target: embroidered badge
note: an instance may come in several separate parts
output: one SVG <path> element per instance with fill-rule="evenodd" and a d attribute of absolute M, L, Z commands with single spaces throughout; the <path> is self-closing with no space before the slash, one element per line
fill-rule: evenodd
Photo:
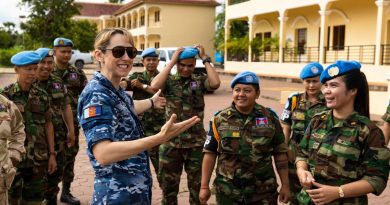
<path fill-rule="evenodd" d="M 232 137 L 236 138 L 240 136 L 239 133 L 240 132 L 233 132 L 232 135 Z"/>
<path fill-rule="evenodd" d="M 76 80 L 78 75 L 76 74 L 78 73 L 70 73 L 69 75 L 69 79 L 72 80 Z"/>
<path fill-rule="evenodd" d="M 64 45 L 64 40 L 59 40 L 58 43 L 58 45 Z"/>
<path fill-rule="evenodd" d="M 267 125 L 268 124 L 268 120 L 265 116 L 265 118 L 256 118 L 256 125 Z"/>
<path fill-rule="evenodd" d="M 282 114 L 281 116 L 281 120 L 289 119 L 290 117 L 291 112 L 290 111 L 285 109 Z"/>
<path fill-rule="evenodd" d="M 198 87 L 198 83 L 196 81 L 192 81 L 191 83 L 190 81 L 190 85 L 191 89 L 194 89 Z"/>
<path fill-rule="evenodd" d="M 6 112 L 7 110 L 6 106 L 4 104 L 0 104 L 0 112 Z"/>
<path fill-rule="evenodd" d="M 247 75 L 249 76 L 246 76 L 246 82 L 248 82 L 249 83 L 254 81 L 253 77 L 251 75 Z"/>
<path fill-rule="evenodd" d="M 84 115 L 84 119 L 87 119 L 93 117 L 100 116 L 102 113 L 102 106 L 98 105 L 93 105 L 95 106 L 91 106 L 85 109 L 84 108 L 83 115 Z"/>
<path fill-rule="evenodd" d="M 313 66 L 312 68 L 311 66 L 311 71 L 313 74 L 317 74 L 319 71 L 319 69 L 317 67 Z"/>
<path fill-rule="evenodd" d="M 54 51 L 52 50 L 51 49 L 48 53 L 49 56 L 53 56 L 54 55 Z"/>
<path fill-rule="evenodd" d="M 56 89 L 61 89 L 61 84 L 59 83 L 53 83 L 53 88 Z"/>
<path fill-rule="evenodd" d="M 329 69 L 328 72 L 329 76 L 333 77 L 339 74 L 339 68 L 337 67 L 333 67 Z"/>

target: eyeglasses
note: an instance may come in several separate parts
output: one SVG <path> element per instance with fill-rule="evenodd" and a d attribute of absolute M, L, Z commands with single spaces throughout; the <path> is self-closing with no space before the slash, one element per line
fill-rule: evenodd
<path fill-rule="evenodd" d="M 102 49 L 102 51 L 111 50 L 112 52 L 113 57 L 117 58 L 121 58 L 125 53 L 126 52 L 129 57 L 129 58 L 134 59 L 136 57 L 137 53 L 137 49 L 134 47 L 127 47 L 121 46 L 117 46 L 111 49 Z"/>

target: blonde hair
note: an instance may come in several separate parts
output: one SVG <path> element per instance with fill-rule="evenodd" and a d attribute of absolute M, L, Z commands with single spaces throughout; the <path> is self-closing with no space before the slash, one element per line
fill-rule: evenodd
<path fill-rule="evenodd" d="M 117 34 L 121 34 L 125 36 L 128 40 L 132 46 L 134 46 L 134 42 L 133 37 L 130 32 L 123 28 L 118 28 L 110 28 L 104 29 L 100 32 L 97 35 L 95 39 L 94 48 L 97 50 L 105 50 L 108 45 L 110 44 L 110 40 L 113 35 Z"/>

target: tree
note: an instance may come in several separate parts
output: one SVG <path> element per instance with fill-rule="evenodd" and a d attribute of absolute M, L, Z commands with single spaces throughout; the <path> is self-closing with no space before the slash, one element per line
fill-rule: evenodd
<path fill-rule="evenodd" d="M 216 50 L 217 51 L 223 53 L 225 48 L 225 4 L 223 4 L 222 7 L 222 11 L 219 13 L 217 15 L 215 19 L 216 25 L 216 31 L 214 39 L 214 47 Z"/>
<path fill-rule="evenodd" d="M 85 52 L 93 50 L 93 47 L 95 39 L 97 32 L 97 27 L 96 25 L 91 23 L 86 20 L 78 21 L 73 20 L 70 32 L 68 32 L 64 35 L 63 36 L 72 40 L 76 48 L 80 50 Z"/>
<path fill-rule="evenodd" d="M 62 36 L 69 32 L 72 25 L 71 17 L 74 15 L 79 14 L 78 8 L 74 4 L 74 0 L 21 0 L 21 3 L 29 7 L 30 7 L 31 12 L 26 23 L 22 23 L 21 27 L 29 37 L 31 39 L 38 42 L 42 46 L 51 46 L 53 41 L 56 37 Z M 36 42 L 30 42 L 31 44 Z"/>
<path fill-rule="evenodd" d="M 15 46 L 20 37 L 20 36 L 16 30 L 15 29 L 15 24 L 12 22 L 4 22 L 2 27 L 1 25 L 0 28 L 0 48 L 9 48 Z"/>

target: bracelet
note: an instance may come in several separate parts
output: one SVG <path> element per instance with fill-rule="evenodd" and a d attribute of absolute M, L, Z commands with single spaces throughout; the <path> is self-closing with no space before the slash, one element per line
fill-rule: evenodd
<path fill-rule="evenodd" d="M 150 97 L 149 99 L 151 103 L 151 108 L 154 109 L 154 103 L 152 99 Z"/>

